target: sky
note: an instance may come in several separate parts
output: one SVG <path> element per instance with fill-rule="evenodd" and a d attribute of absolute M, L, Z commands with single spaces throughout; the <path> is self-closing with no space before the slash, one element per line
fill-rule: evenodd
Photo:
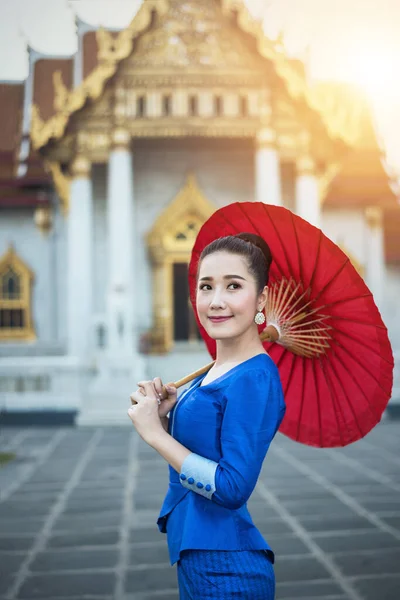
<path fill-rule="evenodd" d="M 347 81 L 361 86 L 369 97 L 375 113 L 377 126 L 387 152 L 388 162 L 400 179 L 400 0 L 244 0 L 254 16 L 263 20 L 266 34 L 274 38 L 280 31 L 284 32 L 286 49 L 289 55 L 305 60 L 310 81 L 321 80 Z M 128 26 L 142 0 L 0 0 L 0 80 L 22 80 L 27 76 L 28 66 L 26 47 L 28 43 L 37 50 L 50 55 L 71 56 L 77 48 L 74 19 L 76 15 L 88 23 L 118 28 Z"/>

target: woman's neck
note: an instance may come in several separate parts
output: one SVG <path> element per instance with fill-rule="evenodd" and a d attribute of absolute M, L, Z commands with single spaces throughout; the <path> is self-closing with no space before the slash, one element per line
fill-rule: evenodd
<path fill-rule="evenodd" d="M 256 355 L 265 352 L 257 333 L 256 337 L 252 331 L 249 335 L 244 335 L 239 338 L 219 339 L 216 343 L 217 348 L 215 366 L 218 367 L 228 363 L 240 363 Z"/>

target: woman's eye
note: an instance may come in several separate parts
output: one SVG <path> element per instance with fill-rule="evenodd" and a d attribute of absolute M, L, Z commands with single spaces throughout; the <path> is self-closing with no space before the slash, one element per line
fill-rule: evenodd
<path fill-rule="evenodd" d="M 207 287 L 207 289 L 211 289 L 211 286 L 208 284 L 201 284 L 199 287 L 200 290 L 205 290 Z"/>
<path fill-rule="evenodd" d="M 229 284 L 228 288 L 235 289 L 237 289 L 241 287 L 240 284 L 236 283 L 233 283 Z M 234 287 L 231 287 L 232 286 Z"/>

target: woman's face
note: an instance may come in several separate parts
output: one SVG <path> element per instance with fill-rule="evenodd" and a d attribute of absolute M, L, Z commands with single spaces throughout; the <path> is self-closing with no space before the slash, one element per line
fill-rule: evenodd
<path fill-rule="evenodd" d="M 224 251 L 220 251 L 207 256 L 202 260 L 199 271 L 197 286 L 197 311 L 201 323 L 211 338 L 216 340 L 234 338 L 240 336 L 252 327 L 257 331 L 253 320 L 259 306 L 264 306 L 263 301 L 259 304 L 261 297 L 257 292 L 257 286 L 253 275 L 249 272 L 246 259 L 242 256 Z"/>

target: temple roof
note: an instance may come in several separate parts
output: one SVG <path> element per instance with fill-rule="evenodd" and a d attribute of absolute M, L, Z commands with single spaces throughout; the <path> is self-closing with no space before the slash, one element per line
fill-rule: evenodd
<path fill-rule="evenodd" d="M 73 59 L 59 59 L 51 58 L 49 59 L 41 59 L 35 62 L 33 82 L 34 82 L 33 97 L 33 104 L 37 105 L 43 118 L 47 120 L 54 115 L 57 111 L 55 104 L 57 84 L 54 84 L 54 77 L 57 77 L 56 73 L 60 72 L 63 84 L 70 91 L 73 85 Z"/>
<path fill-rule="evenodd" d="M 14 83 L 0 83 L 0 178 L 12 177 L 15 173 L 15 155 L 20 137 L 23 99 L 24 87 L 23 83 L 18 82 Z"/>

